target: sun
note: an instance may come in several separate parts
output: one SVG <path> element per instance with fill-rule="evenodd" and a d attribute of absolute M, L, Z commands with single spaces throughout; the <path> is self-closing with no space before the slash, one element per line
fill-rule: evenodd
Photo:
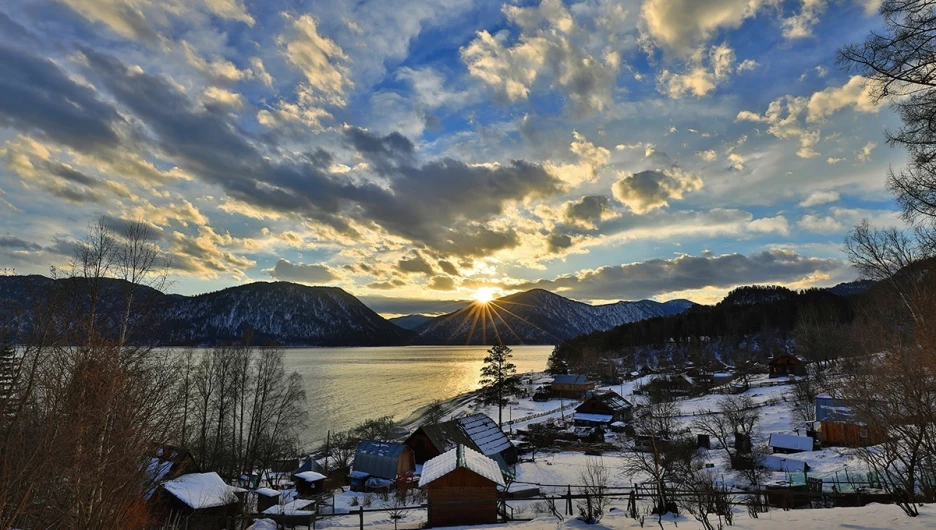
<path fill-rule="evenodd" d="M 482 304 L 486 304 L 492 301 L 495 297 L 498 291 L 494 288 L 486 287 L 477 289 L 472 296 L 475 301 Z"/>

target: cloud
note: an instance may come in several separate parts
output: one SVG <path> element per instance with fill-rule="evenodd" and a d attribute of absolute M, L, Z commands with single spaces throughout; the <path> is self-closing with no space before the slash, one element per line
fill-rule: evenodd
<path fill-rule="evenodd" d="M 37 251 L 42 250 L 43 247 L 35 243 L 26 241 L 17 237 L 8 235 L 0 236 L 0 248 L 13 249 L 18 249 L 30 251 Z"/>
<path fill-rule="evenodd" d="M 542 288 L 556 291 L 576 299 L 640 299 L 663 295 L 671 292 L 710 287 L 727 288 L 742 285 L 799 281 L 818 274 L 826 274 L 848 267 L 840 259 L 807 257 L 790 250 L 773 249 L 749 255 L 735 254 L 690 256 L 683 255 L 670 259 L 656 259 L 617 266 L 607 266 L 549 280 L 540 280 L 512 286 L 518 290 Z"/>
<path fill-rule="evenodd" d="M 809 99 L 807 107 L 808 112 L 806 122 L 821 122 L 833 114 L 847 107 L 859 112 L 870 113 L 877 112 L 885 102 L 874 97 L 872 83 L 867 79 L 861 76 L 852 76 L 842 87 L 829 87 L 813 94 Z"/>
<path fill-rule="evenodd" d="M 858 164 L 863 164 L 871 160 L 871 153 L 876 146 L 876 142 L 867 142 L 861 149 L 855 153 L 856 160 Z"/>
<path fill-rule="evenodd" d="M 294 263 L 280 257 L 273 268 L 262 270 L 275 280 L 309 284 L 327 284 L 339 278 L 334 271 L 329 267 L 323 264 L 312 264 Z"/>
<path fill-rule="evenodd" d="M 819 216 L 812 214 L 806 214 L 797 222 L 797 226 L 801 229 L 810 232 L 824 234 L 838 233 L 843 231 L 845 227 L 839 220 L 831 216 Z"/>
<path fill-rule="evenodd" d="M 297 18 L 288 17 L 290 33 L 280 36 L 278 43 L 285 48 L 285 57 L 303 72 L 311 88 L 321 96 L 323 100 L 330 104 L 344 106 L 344 91 L 353 85 L 349 77 L 348 68 L 343 64 L 349 59 L 340 47 L 332 40 L 319 34 L 316 20 L 310 15 L 302 15 Z"/>
<path fill-rule="evenodd" d="M 357 296 L 362 302 L 377 313 L 395 315 L 404 315 L 418 313 L 430 315 L 445 314 L 459 310 L 470 302 L 466 300 L 432 300 L 415 298 L 374 296 Z"/>
<path fill-rule="evenodd" d="M 450 262 L 443 260 L 437 261 L 437 264 L 441 270 L 447 274 L 454 276 L 456 276 L 459 274 L 457 269 L 455 265 Z"/>
<path fill-rule="evenodd" d="M 705 151 L 701 151 L 696 153 L 696 155 L 703 160 L 709 162 L 714 161 L 717 157 L 715 150 L 707 150 Z"/>
<path fill-rule="evenodd" d="M 766 233 L 776 233 L 784 236 L 789 235 L 789 221 L 782 215 L 778 215 L 770 218 L 762 218 L 751 221 L 748 225 L 748 229 L 753 232 Z"/>
<path fill-rule="evenodd" d="M 770 0 L 716 0 L 703 2 L 696 0 L 648 0 L 643 3 L 641 10 L 641 17 L 648 35 L 656 44 L 687 55 L 699 44 L 707 41 L 720 30 L 740 27 L 745 20 L 754 16 L 761 7 L 770 3 Z"/>
<path fill-rule="evenodd" d="M 799 203 L 799 206 L 806 208 L 833 202 L 839 201 L 840 197 L 839 193 L 835 191 L 817 191 L 812 193 L 805 199 Z"/>
<path fill-rule="evenodd" d="M 681 200 L 684 194 L 701 189 L 703 185 L 702 179 L 697 176 L 675 167 L 667 170 L 648 170 L 626 176 L 616 182 L 612 187 L 613 195 L 623 204 L 629 207 L 634 213 L 642 214 L 661 207 L 668 206 L 670 200 Z"/>
<path fill-rule="evenodd" d="M 589 223 L 599 220 L 607 214 L 612 211 L 611 204 L 611 200 L 605 196 L 585 196 L 577 201 L 565 203 L 563 214 L 567 221 L 583 221 Z"/>
<path fill-rule="evenodd" d="M 428 285 L 430 289 L 444 291 L 453 291 L 456 287 L 455 281 L 451 277 L 445 276 L 436 276 L 431 279 Z"/>
<path fill-rule="evenodd" d="M 406 274 L 417 274 L 421 273 L 431 276 L 435 274 L 435 272 L 431 264 L 423 257 L 417 253 L 414 257 L 401 259 L 397 263 L 397 269 Z"/>
<path fill-rule="evenodd" d="M 461 49 L 461 57 L 471 75 L 485 83 L 507 102 L 527 100 L 539 79 L 550 80 L 552 89 L 561 91 L 577 110 L 586 112 L 601 111 L 613 103 L 612 93 L 621 61 L 619 54 L 613 48 L 595 47 L 601 41 L 581 25 L 561 0 L 542 0 L 538 6 L 525 7 L 506 5 L 502 8 L 509 23 L 519 28 L 520 32 L 514 44 L 507 44 L 508 32 L 503 31 L 493 35 L 485 30 L 477 32 L 475 39 Z"/>
<path fill-rule="evenodd" d="M 683 73 L 677 73 L 664 68 L 657 77 L 659 91 L 675 99 L 690 95 L 697 97 L 703 97 L 710 93 L 732 73 L 736 70 L 735 66 L 736 58 L 734 49 L 723 43 L 709 48 L 706 55 L 704 48 L 699 48 L 687 62 Z M 745 61 L 745 69 L 753 68 L 752 64 Z"/>

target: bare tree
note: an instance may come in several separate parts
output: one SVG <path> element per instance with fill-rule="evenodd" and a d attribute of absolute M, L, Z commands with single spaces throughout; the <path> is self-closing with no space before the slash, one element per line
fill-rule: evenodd
<path fill-rule="evenodd" d="M 752 437 L 760 417 L 760 413 L 752 398 L 745 395 L 728 395 L 720 399 L 715 410 L 702 409 L 692 424 L 694 429 L 715 439 L 734 467 L 737 451 L 732 451 L 730 442 L 734 439 L 736 434 Z"/>
<path fill-rule="evenodd" d="M 610 477 L 609 471 L 600 457 L 588 458 L 585 468 L 580 472 L 579 479 L 582 485 L 579 490 L 585 497 L 577 502 L 580 519 L 590 524 L 596 524 L 602 519 L 608 502 L 607 497 L 603 496 L 608 485 Z"/>
<path fill-rule="evenodd" d="M 635 437 L 642 443 L 646 444 L 645 451 L 636 452 L 624 465 L 624 472 L 630 475 L 639 474 L 648 476 L 656 491 L 656 511 L 661 517 L 669 503 L 667 483 L 671 480 L 680 460 L 691 443 L 681 440 L 677 431 L 678 404 L 672 400 L 648 404 L 634 422 Z"/>

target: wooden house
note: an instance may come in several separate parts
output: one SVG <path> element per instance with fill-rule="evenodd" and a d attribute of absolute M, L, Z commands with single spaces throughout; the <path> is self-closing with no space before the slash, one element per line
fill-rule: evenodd
<path fill-rule="evenodd" d="M 654 377 L 641 388 L 641 391 L 648 395 L 659 395 L 686 396 L 692 394 L 696 388 L 696 382 L 689 376 L 682 373 L 677 375 L 659 375 Z"/>
<path fill-rule="evenodd" d="M 421 426 L 406 439 L 405 444 L 413 450 L 416 464 L 423 464 L 429 460 L 444 453 L 458 445 L 463 445 L 496 461 L 501 468 L 505 470 L 517 463 L 519 454 L 516 448 L 492 419 L 483 414 L 475 414 L 446 422 Z"/>
<path fill-rule="evenodd" d="M 810 451 L 814 451 L 814 439 L 807 436 L 800 436 L 784 434 L 777 434 L 775 433 L 770 435 L 768 445 L 774 454 L 789 454 Z"/>
<path fill-rule="evenodd" d="M 584 397 L 585 393 L 595 389 L 595 382 L 587 380 L 586 376 L 569 374 L 571 375 L 555 375 L 551 384 L 551 388 L 554 395 L 564 397 L 578 399 Z"/>
<path fill-rule="evenodd" d="M 242 506 L 234 488 L 226 483 L 214 472 L 208 473 L 188 473 L 163 483 L 160 489 L 160 502 L 163 519 L 168 522 L 192 530 L 221 530 L 227 527 L 228 518 L 235 516 L 241 511 Z"/>
<path fill-rule="evenodd" d="M 575 425 L 582 426 L 609 425 L 615 422 L 630 422 L 633 417 L 633 407 L 628 401 L 613 391 L 597 394 L 593 394 L 586 398 L 584 402 L 576 408 L 573 418 Z"/>
<path fill-rule="evenodd" d="M 499 487 L 504 488 L 505 484 L 500 467 L 495 461 L 463 445 L 459 445 L 431 459 L 424 464 L 419 485 L 426 491 L 428 508 L 428 523 L 430 527 L 462 525 L 471 525 L 492 524 L 497 522 L 498 512 Z"/>
<path fill-rule="evenodd" d="M 817 429 L 819 439 L 824 446 L 862 447 L 879 444 L 886 440 L 887 432 L 885 427 L 881 426 L 867 425 L 856 418 L 849 403 L 843 400 L 838 400 L 826 395 L 817 396 L 815 405 Z"/>
<path fill-rule="evenodd" d="M 768 364 L 768 373 L 770 378 L 783 377 L 787 377 L 791 375 L 805 375 L 806 366 L 801 360 L 793 355 L 787 354 L 781 354 L 770 360 Z"/>
<path fill-rule="evenodd" d="M 302 472 L 297 472 L 293 477 L 297 493 L 300 498 L 306 498 L 311 497 L 325 493 L 325 485 L 326 475 L 312 471 L 304 471 Z"/>

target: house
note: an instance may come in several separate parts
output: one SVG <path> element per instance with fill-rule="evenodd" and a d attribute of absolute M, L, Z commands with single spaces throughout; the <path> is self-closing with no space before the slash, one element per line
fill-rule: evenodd
<path fill-rule="evenodd" d="M 297 493 L 300 498 L 306 498 L 325 493 L 326 490 L 325 485 L 326 475 L 312 471 L 296 472 L 293 477 Z"/>
<path fill-rule="evenodd" d="M 770 435 L 768 446 L 771 448 L 774 454 L 786 454 L 810 451 L 814 451 L 814 439 L 807 436 L 800 436 L 784 434 L 777 434 L 775 433 Z"/>
<path fill-rule="evenodd" d="M 886 428 L 879 426 L 870 426 L 858 420 L 848 402 L 844 400 L 838 400 L 826 395 L 821 395 L 816 398 L 815 405 L 817 430 L 821 444 L 829 446 L 863 447 L 881 443 L 886 440 Z"/>
<path fill-rule="evenodd" d="M 768 373 L 770 378 L 782 377 L 786 377 L 790 375 L 805 375 L 805 364 L 799 359 L 793 355 L 787 354 L 781 354 L 770 360 L 768 364 Z"/>
<path fill-rule="evenodd" d="M 553 394 L 558 396 L 570 398 L 582 398 L 587 391 L 594 390 L 595 386 L 594 382 L 588 381 L 584 375 L 555 375 L 551 387 Z"/>
<path fill-rule="evenodd" d="M 356 450 L 352 471 L 349 475 L 352 491 L 363 491 L 368 487 L 379 489 L 388 487 L 400 477 L 414 474 L 416 467 L 415 458 L 413 450 L 405 444 L 366 440 L 359 443 Z"/>
<path fill-rule="evenodd" d="M 185 474 L 202 472 L 192 454 L 188 450 L 169 445 L 153 445 L 147 466 L 147 474 L 148 482 L 154 485 L 144 494 L 144 500 L 150 500 L 157 489 L 158 485 L 164 481 L 177 478 Z"/>
<path fill-rule="evenodd" d="M 497 522 L 498 512 L 498 487 L 505 488 L 505 483 L 498 463 L 482 454 L 460 444 L 455 447 L 427 461 L 424 465 L 419 485 L 427 493 L 428 515 L 428 525 L 432 527 L 443 526 L 492 524 Z"/>
<path fill-rule="evenodd" d="M 679 374 L 677 375 L 661 375 L 653 377 L 650 381 L 643 386 L 641 390 L 647 395 L 662 394 L 677 396 L 686 396 L 691 394 L 696 388 L 696 383 L 693 378 L 685 374 Z"/>
<path fill-rule="evenodd" d="M 165 509 L 165 521 L 175 521 L 186 528 L 193 530 L 221 530 L 226 528 L 228 518 L 237 515 L 241 509 L 241 503 L 234 488 L 223 481 L 217 473 L 188 473 L 163 483 L 160 491 L 161 503 Z"/>
<path fill-rule="evenodd" d="M 611 390 L 600 394 L 592 394 L 580 405 L 576 408 L 573 418 L 575 425 L 582 426 L 609 425 L 614 422 L 628 422 L 632 420 L 633 416 L 632 412 L 633 408 L 630 402 Z"/>
<path fill-rule="evenodd" d="M 405 444 L 414 451 L 416 465 L 421 464 L 454 448 L 458 445 L 463 445 L 495 460 L 504 471 L 518 462 L 519 454 L 516 448 L 492 419 L 482 413 L 468 416 L 436 424 L 421 426 L 405 440 Z"/>

